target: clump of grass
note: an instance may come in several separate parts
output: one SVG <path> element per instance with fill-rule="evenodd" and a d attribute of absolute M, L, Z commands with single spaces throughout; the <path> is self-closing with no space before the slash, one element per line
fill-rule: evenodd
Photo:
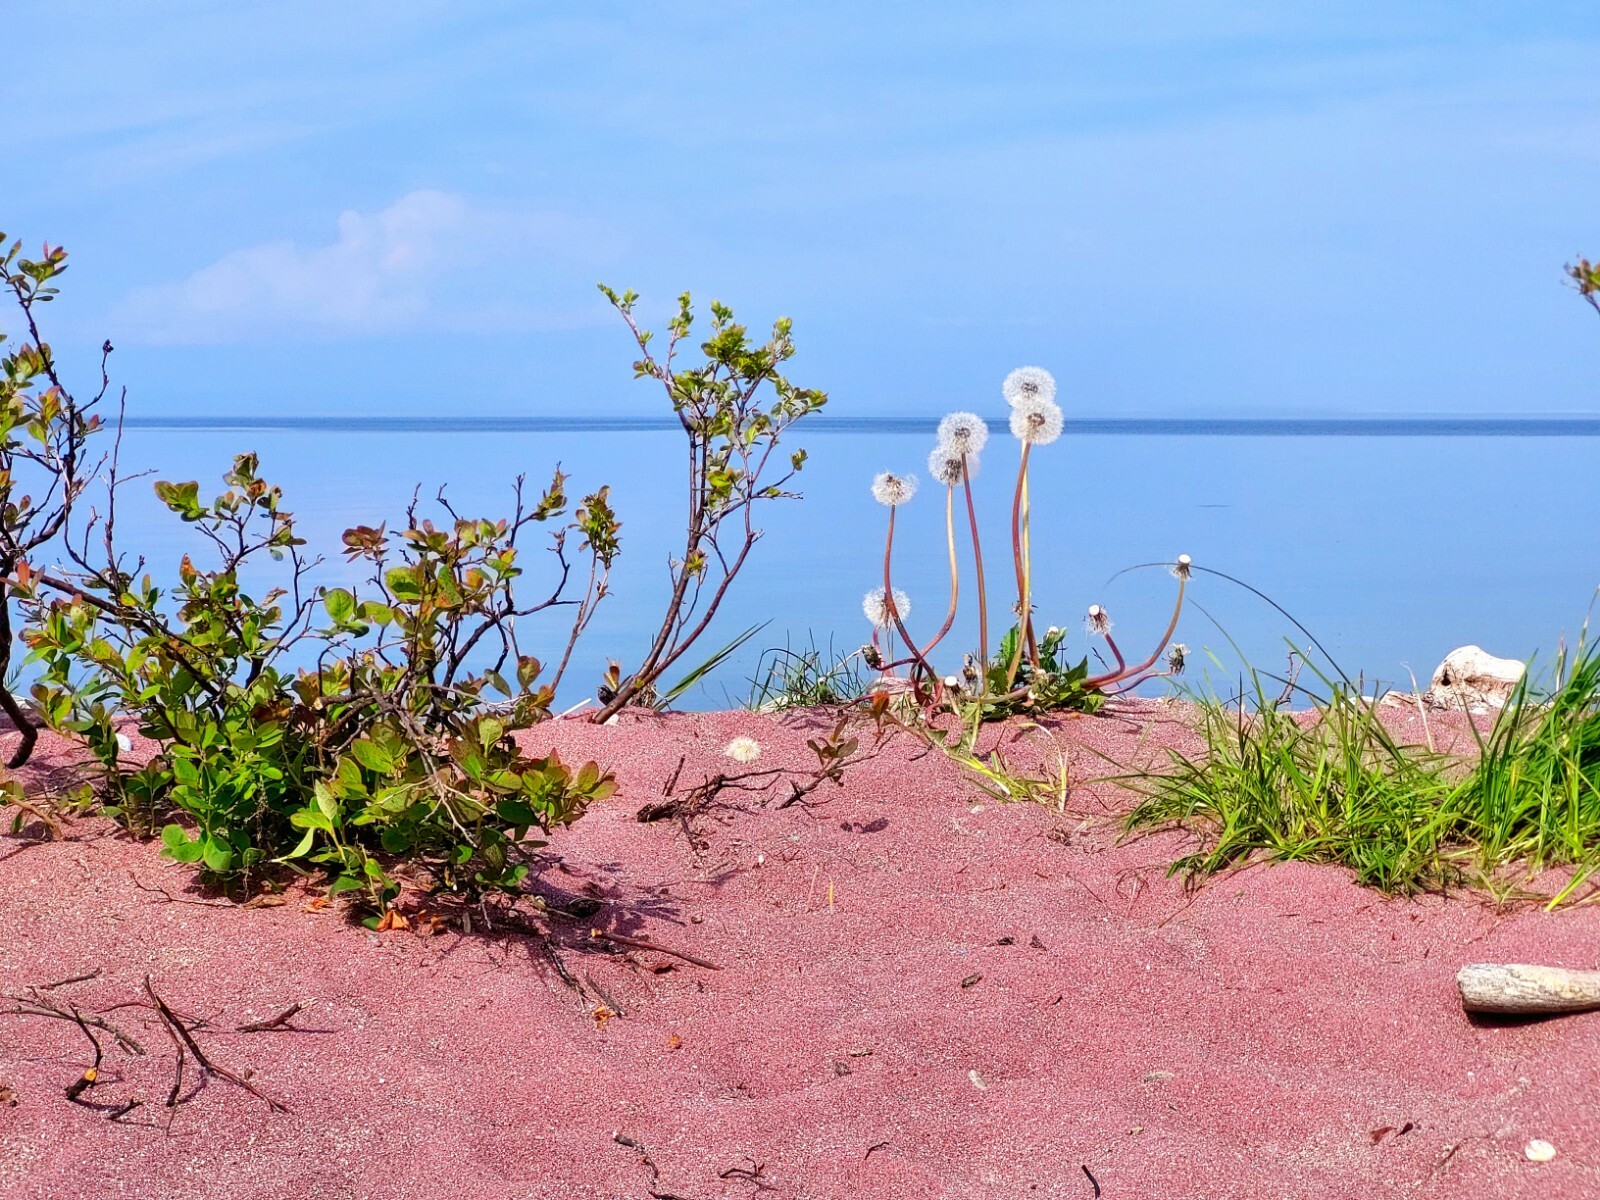
<path fill-rule="evenodd" d="M 820 650 L 813 639 L 807 647 L 797 649 L 789 645 L 764 651 L 759 660 L 746 706 L 753 711 L 770 712 L 806 707 L 834 706 L 855 703 L 865 694 L 868 679 L 859 650 L 840 655 L 830 641 L 826 651 Z"/>
<path fill-rule="evenodd" d="M 1363 697 L 1347 680 L 1323 681 L 1329 693 L 1299 713 L 1287 707 L 1293 687 L 1272 698 L 1255 672 L 1238 703 L 1194 694 L 1207 751 L 1198 757 L 1174 751 L 1165 769 L 1122 776 L 1145 797 L 1125 820 L 1129 831 L 1175 825 L 1198 829 L 1205 845 L 1174 863 L 1172 870 L 1200 877 L 1259 858 L 1346 866 L 1364 884 L 1400 894 L 1474 883 L 1502 896 L 1517 890 L 1514 879 L 1553 867 L 1572 867 L 1568 882 L 1550 901 L 1551 907 L 1568 900 L 1600 866 L 1600 649 L 1581 641 L 1573 657 L 1559 656 L 1551 687 L 1537 690 L 1525 676 L 1487 734 L 1477 733 L 1478 759 L 1448 755 L 1398 740 L 1384 723 L 1377 700 Z"/>
<path fill-rule="evenodd" d="M 1530 871 L 1566 866 L 1575 868 L 1567 885 L 1551 900 L 1552 906 L 1569 898 L 1600 866 L 1600 649 L 1583 639 L 1572 656 L 1558 655 L 1553 690 L 1539 696 L 1524 676 L 1487 737 L 1481 740 L 1479 761 L 1457 795 L 1458 822 L 1450 834 L 1469 839 L 1476 847 L 1479 870 L 1488 877 L 1502 864 L 1525 861 Z"/>

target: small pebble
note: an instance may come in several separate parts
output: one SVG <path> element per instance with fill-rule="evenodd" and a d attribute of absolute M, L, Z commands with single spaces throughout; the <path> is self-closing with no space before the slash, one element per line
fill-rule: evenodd
<path fill-rule="evenodd" d="M 1557 1154 L 1556 1148 L 1549 1142 L 1541 1139 L 1532 1139 L 1527 1143 L 1524 1152 L 1527 1159 L 1533 1162 L 1544 1163 L 1552 1161 L 1556 1158 Z"/>
<path fill-rule="evenodd" d="M 980 1090 L 986 1090 L 988 1086 L 980 1074 L 975 1068 L 968 1072 L 969 1079 L 974 1086 Z"/>
<path fill-rule="evenodd" d="M 975 805 L 970 808 L 970 813 L 975 815 L 981 813 L 985 810 L 982 805 Z"/>

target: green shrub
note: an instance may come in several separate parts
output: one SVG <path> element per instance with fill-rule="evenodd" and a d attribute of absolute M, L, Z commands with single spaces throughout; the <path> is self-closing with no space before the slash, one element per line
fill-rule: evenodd
<path fill-rule="evenodd" d="M 541 685 L 542 665 L 517 645 L 516 620 L 564 603 L 569 534 L 576 533 L 589 560 L 590 586 L 577 606 L 567 650 L 591 617 L 619 544 L 604 488 L 587 497 L 570 523 L 559 522 L 567 503 L 560 472 L 537 503 L 524 505 L 519 480 L 515 516 L 499 522 L 455 517 L 440 529 L 411 510 L 403 532 L 360 526 L 343 535 L 347 557 L 371 566 L 365 589 L 311 589 L 294 521 L 278 489 L 260 478 L 255 455 L 240 455 L 225 478 L 227 490 L 203 502 L 197 482 L 155 484 L 165 506 L 199 533 L 216 562 L 203 568 L 185 554 L 169 597 L 147 575 L 135 580 L 110 545 L 105 563 L 75 555 L 80 570 L 70 580 L 36 573 L 24 639 L 41 670 L 33 701 L 50 726 L 82 736 L 103 768 L 105 810 L 139 830 L 160 828 L 166 855 L 241 882 L 275 864 L 318 865 L 333 875 L 332 891 L 360 890 L 378 907 L 399 891 L 392 861 L 404 861 L 436 886 L 470 893 L 515 887 L 527 873 L 528 832 L 568 823 L 615 786 L 593 762 L 574 770 L 555 757 L 528 758 L 510 735 L 549 716 L 557 678 Z M 525 606 L 516 599 L 520 534 L 549 522 L 560 576 L 550 596 Z M 125 716 L 160 748 L 142 767 L 124 764 L 116 735 Z M 257 596 L 245 580 L 275 565 L 278 579 Z"/>

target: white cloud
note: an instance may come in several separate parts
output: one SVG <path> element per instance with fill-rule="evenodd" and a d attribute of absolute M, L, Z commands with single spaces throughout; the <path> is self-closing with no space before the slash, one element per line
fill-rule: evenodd
<path fill-rule="evenodd" d="M 135 289 L 119 308 L 113 323 L 133 339 L 172 344 L 252 341 L 289 334 L 333 339 L 414 331 L 536 329 L 585 324 L 602 307 L 593 296 L 595 268 L 616 260 L 622 238 L 600 223 L 547 212 L 516 212 L 475 207 L 456 194 L 424 189 L 408 193 L 380 212 L 342 212 L 333 242 L 309 245 L 294 241 L 270 242 L 231 252 L 180 281 Z"/>

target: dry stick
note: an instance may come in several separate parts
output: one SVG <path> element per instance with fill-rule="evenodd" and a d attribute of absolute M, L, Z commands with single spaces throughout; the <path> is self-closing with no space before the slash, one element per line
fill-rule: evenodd
<path fill-rule="evenodd" d="M 1130 669 L 1124 669 L 1088 679 L 1082 684 L 1086 690 L 1117 682 L 1131 675 L 1136 675 L 1148 669 L 1153 665 L 1172 638 L 1181 614 L 1188 574 L 1186 568 L 1180 566 L 1179 585 L 1176 602 L 1171 620 L 1155 650 L 1145 661 Z"/>
<path fill-rule="evenodd" d="M 92 980 L 102 975 L 103 968 L 96 968 L 92 971 L 68 977 L 39 987 L 34 990 L 45 991 L 52 990 L 69 985 Z"/>
<path fill-rule="evenodd" d="M 94 1048 L 94 1060 L 90 1067 L 86 1068 L 80 1078 L 66 1088 L 66 1099 L 74 1103 L 81 1103 L 79 1096 L 97 1081 L 99 1068 L 103 1060 L 103 1049 L 77 1010 L 73 1007 L 72 1015 L 75 1022 Z"/>
<path fill-rule="evenodd" d="M 181 1049 L 186 1048 L 204 1072 L 224 1079 L 242 1088 L 267 1104 L 270 1110 L 277 1112 L 288 1112 L 286 1106 L 262 1093 L 247 1080 L 231 1071 L 212 1062 L 200 1048 L 187 1028 L 154 990 L 149 975 L 144 978 L 144 988 L 154 1004 L 158 1013 L 173 1035 L 182 1042 L 179 1058 L 179 1070 L 181 1075 L 182 1059 Z M 169 1098 L 169 1106 L 175 1101 Z"/>
<path fill-rule="evenodd" d="M 967 463 L 967 456 L 963 452 L 963 484 L 972 540 L 976 577 L 979 629 L 980 671 L 986 674 L 988 667 L 988 660 L 986 590 L 979 532 Z"/>
<path fill-rule="evenodd" d="M 685 952 L 672 949 L 644 938 L 635 938 L 607 932 L 597 929 L 591 929 L 590 934 L 591 938 L 615 944 L 653 951 L 677 958 L 708 970 L 722 970 L 721 966 Z"/>
<path fill-rule="evenodd" d="M 236 1026 L 236 1032 L 247 1033 L 283 1030 L 288 1031 L 299 1031 L 288 1022 L 303 1008 L 302 1002 L 296 1002 L 281 1012 L 265 1020 Z"/>
<path fill-rule="evenodd" d="M 30 997 L 9 996 L 10 1001 L 19 1006 L 4 1011 L 8 1015 L 40 1016 L 63 1020 L 80 1020 L 111 1035 L 123 1050 L 132 1054 L 145 1055 L 144 1047 L 133 1037 L 99 1016 L 82 1017 L 38 995 Z"/>

